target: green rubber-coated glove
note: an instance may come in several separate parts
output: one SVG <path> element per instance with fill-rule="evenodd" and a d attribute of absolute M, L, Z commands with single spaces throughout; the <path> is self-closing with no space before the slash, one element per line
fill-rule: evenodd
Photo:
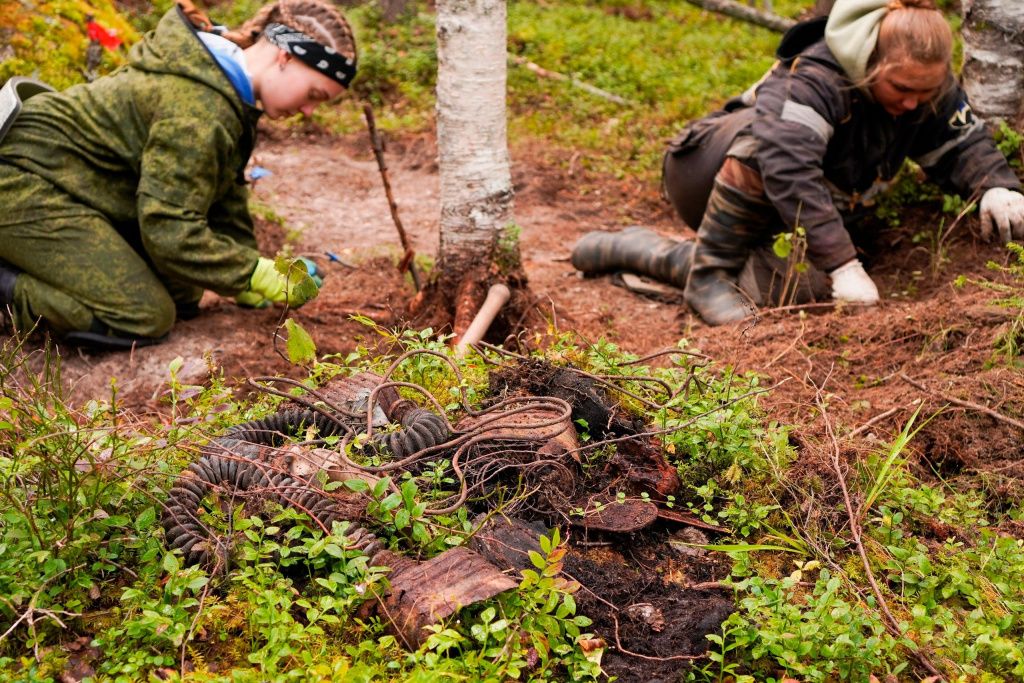
<path fill-rule="evenodd" d="M 318 281 L 322 284 L 322 278 L 311 276 L 305 259 L 295 259 L 289 263 L 282 261 L 280 270 L 274 260 L 260 256 L 256 267 L 251 277 L 249 289 L 236 296 L 236 302 L 240 305 L 257 308 L 262 308 L 274 303 L 285 303 L 296 309 L 317 296 L 319 289 Z"/>

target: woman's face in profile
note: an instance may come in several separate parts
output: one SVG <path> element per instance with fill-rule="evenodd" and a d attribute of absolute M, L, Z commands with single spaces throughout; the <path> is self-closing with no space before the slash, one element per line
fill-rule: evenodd
<path fill-rule="evenodd" d="M 344 89 L 342 85 L 321 72 L 282 51 L 272 68 L 264 75 L 261 84 L 259 100 L 267 116 L 272 119 L 286 118 L 301 113 L 309 117 L 317 106 L 340 95 Z"/>

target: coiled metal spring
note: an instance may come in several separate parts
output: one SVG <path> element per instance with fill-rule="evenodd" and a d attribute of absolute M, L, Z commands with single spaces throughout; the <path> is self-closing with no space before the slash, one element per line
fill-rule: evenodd
<path fill-rule="evenodd" d="M 204 448 L 200 459 L 192 464 L 181 474 L 169 493 L 162 521 L 168 546 L 181 551 L 186 562 L 216 568 L 226 565 L 229 548 L 228 542 L 207 526 L 198 516 L 201 501 L 215 489 L 247 494 L 263 494 L 267 500 L 307 513 L 316 524 L 329 531 L 333 522 L 351 518 L 354 512 L 322 489 L 316 481 L 300 480 L 268 464 L 264 446 L 222 436 Z M 381 549 L 381 544 L 371 533 L 360 527 L 350 527 L 347 532 L 353 547 L 372 555 Z"/>
<path fill-rule="evenodd" d="M 297 436 L 305 426 L 315 426 L 320 437 L 334 436 L 350 430 L 349 426 L 340 420 L 313 409 L 292 408 L 283 410 L 269 416 L 236 425 L 227 430 L 225 437 L 256 444 L 278 447 L 282 445 L 287 437 Z"/>
<path fill-rule="evenodd" d="M 428 410 L 418 407 L 407 401 L 402 401 L 411 405 L 397 408 L 394 413 L 401 415 L 402 429 L 394 432 L 375 435 L 375 441 L 389 450 L 396 460 L 401 460 L 414 453 L 445 443 L 450 437 L 448 427 L 444 419 Z"/>
<path fill-rule="evenodd" d="M 198 515 L 201 501 L 215 489 L 250 495 L 260 493 L 267 499 L 304 512 L 327 532 L 332 523 L 356 516 L 321 488 L 318 482 L 297 479 L 269 464 L 275 453 L 288 437 L 298 435 L 305 426 L 315 426 L 321 438 L 353 431 L 346 422 L 313 409 L 293 408 L 231 427 L 224 436 L 215 439 L 202 450 L 200 459 L 192 464 L 181 474 L 169 493 L 162 521 L 168 546 L 182 551 L 185 561 L 215 568 L 227 565 L 229 543 L 201 521 Z M 395 417 L 400 417 L 403 428 L 395 432 L 376 435 L 374 440 L 398 459 L 443 443 L 449 438 L 449 430 L 444 419 L 408 401 L 402 401 L 395 411 Z M 363 527 L 350 526 L 347 533 L 353 547 L 372 555 L 381 549 L 381 542 Z"/>

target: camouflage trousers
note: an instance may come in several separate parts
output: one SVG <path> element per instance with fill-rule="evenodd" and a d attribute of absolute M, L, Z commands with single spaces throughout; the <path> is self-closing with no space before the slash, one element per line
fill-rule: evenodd
<path fill-rule="evenodd" d="M 162 278 L 152 267 L 140 245 L 132 245 L 104 215 L 77 201 L 44 179 L 0 161 L 0 194 L 3 210 L 0 214 L 0 259 L 21 272 L 16 279 L 11 307 L 16 328 L 28 331 L 40 320 L 59 335 L 78 330 L 136 337 L 160 337 L 170 329 L 176 319 L 176 305 L 196 304 L 204 290 Z"/>

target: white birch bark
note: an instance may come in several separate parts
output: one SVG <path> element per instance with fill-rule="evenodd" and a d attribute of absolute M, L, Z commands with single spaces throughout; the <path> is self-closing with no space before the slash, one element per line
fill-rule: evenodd
<path fill-rule="evenodd" d="M 1001 118 L 1011 124 L 1021 125 L 1024 112 L 1024 0 L 963 0 L 963 27 L 964 53 L 963 84 L 975 112 L 982 118 L 991 122 Z"/>
<path fill-rule="evenodd" d="M 499 235 L 512 221 L 512 190 L 506 128 L 507 16 L 505 0 L 437 0 L 438 77 L 437 82 L 437 119 L 441 209 L 439 262 L 442 280 L 456 280 L 471 267 L 490 264 Z"/>

